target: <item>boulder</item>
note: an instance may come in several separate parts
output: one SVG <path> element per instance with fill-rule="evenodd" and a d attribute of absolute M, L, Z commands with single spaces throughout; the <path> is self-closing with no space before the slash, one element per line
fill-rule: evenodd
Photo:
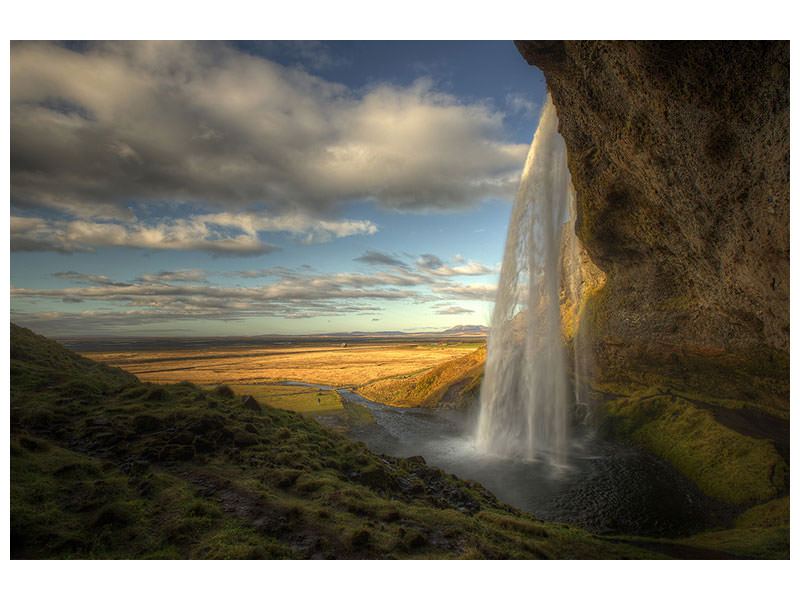
<path fill-rule="evenodd" d="M 259 403 L 255 399 L 252 395 L 246 395 L 242 397 L 244 407 L 249 410 L 252 410 L 256 412 L 260 413 L 262 409 Z"/>

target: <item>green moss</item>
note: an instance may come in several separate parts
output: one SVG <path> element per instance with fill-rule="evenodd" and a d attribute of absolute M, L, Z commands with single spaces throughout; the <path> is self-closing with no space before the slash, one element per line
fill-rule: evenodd
<path fill-rule="evenodd" d="M 789 496 L 785 496 L 760 505 L 755 506 L 742 513 L 736 520 L 735 525 L 740 528 L 756 528 L 789 527 L 789 519 L 790 505 Z"/>
<path fill-rule="evenodd" d="M 590 291 L 583 296 L 578 312 L 578 325 L 584 333 L 591 339 L 601 339 L 607 322 L 609 317 L 609 309 L 608 304 L 611 292 L 612 282 L 612 277 L 609 273 L 603 285 Z"/>
<path fill-rule="evenodd" d="M 100 462 L 51 445 L 41 445 L 37 452 L 26 450 L 23 438 L 11 440 L 16 449 L 12 454 L 11 491 L 11 536 L 12 556 L 16 558 L 35 558 L 120 557 L 129 552 L 136 556 L 153 542 L 153 538 L 141 524 L 146 512 L 126 476 L 115 469 L 106 470 Z"/>
<path fill-rule="evenodd" d="M 521 532 L 530 536 L 541 537 L 549 537 L 547 529 L 539 524 L 532 522 L 528 520 L 488 511 L 483 511 L 477 515 L 477 518 L 486 521 L 504 529 Z"/>
<path fill-rule="evenodd" d="M 693 547 L 726 552 L 743 558 L 760 559 L 789 559 L 789 527 L 772 527 L 770 528 L 740 528 L 703 533 L 679 541 L 683 544 Z"/>
<path fill-rule="evenodd" d="M 697 408 L 692 403 L 674 396 L 661 395 L 648 397 L 645 391 L 637 397 L 622 398 L 605 404 L 601 432 L 642 444 L 669 462 L 698 485 L 708 495 L 729 504 L 744 505 L 767 501 L 785 492 L 788 467 L 769 440 L 748 437 L 725 427 L 716 421 L 711 412 Z"/>
<path fill-rule="evenodd" d="M 207 536 L 198 544 L 191 557 L 195 559 L 230 560 L 278 559 L 286 559 L 299 558 L 290 548 L 274 539 L 263 535 L 239 523 L 230 522 L 226 527 Z"/>

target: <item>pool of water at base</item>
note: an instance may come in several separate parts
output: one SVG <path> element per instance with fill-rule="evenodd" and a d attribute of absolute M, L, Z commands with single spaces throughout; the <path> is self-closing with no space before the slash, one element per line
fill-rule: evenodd
<path fill-rule="evenodd" d="M 349 438 L 364 442 L 372 451 L 398 456 L 422 455 L 427 462 L 459 477 L 477 480 L 500 500 L 545 520 L 577 525 L 595 533 L 620 533 L 660 537 L 674 537 L 688 535 L 727 522 L 725 509 L 701 493 L 695 484 L 657 457 L 632 447 L 599 439 L 587 427 L 573 429 L 569 460 L 565 466 L 556 467 L 546 460 L 523 460 L 484 455 L 474 446 L 471 434 L 474 424 L 468 415 L 458 411 L 393 407 L 373 402 L 348 389 L 336 389 L 345 400 L 363 405 L 371 411 L 376 423 L 350 431 Z"/>

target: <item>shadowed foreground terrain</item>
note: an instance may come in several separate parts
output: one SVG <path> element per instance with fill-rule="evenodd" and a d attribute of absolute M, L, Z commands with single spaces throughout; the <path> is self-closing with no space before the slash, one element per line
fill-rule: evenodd
<path fill-rule="evenodd" d="M 380 456 L 298 414 L 261 406 L 247 405 L 226 386 L 207 392 L 189 383 L 166 386 L 143 384 L 124 371 L 96 364 L 26 330 L 12 325 L 11 356 L 11 553 L 13 558 L 382 558 L 394 557 L 543 558 L 646 557 L 652 553 L 626 544 L 605 541 L 573 527 L 545 523 L 501 503 L 477 483 L 454 478 L 420 460 Z"/>
<path fill-rule="evenodd" d="M 399 458 L 377 454 L 304 416 L 242 400 L 226 385 L 208 391 L 188 383 L 163 386 L 141 383 L 132 375 L 76 355 L 58 344 L 11 324 L 11 558 L 682 558 L 787 557 L 788 529 L 781 521 L 789 506 L 772 506 L 769 514 L 749 515 L 745 528 L 705 534 L 685 540 L 658 540 L 597 536 L 571 526 L 547 523 L 500 502 L 477 482 L 461 480 L 415 458 Z"/>

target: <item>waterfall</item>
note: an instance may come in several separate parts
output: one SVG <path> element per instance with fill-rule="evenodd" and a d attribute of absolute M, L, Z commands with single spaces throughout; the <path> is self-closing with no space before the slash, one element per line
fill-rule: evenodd
<path fill-rule="evenodd" d="M 566 459 L 569 440 L 569 419 L 573 398 L 567 375 L 567 357 L 562 340 L 559 300 L 563 285 L 572 286 L 572 282 L 562 282 L 563 252 L 578 253 L 574 230 L 574 193 L 571 188 L 565 144 L 557 130 L 558 124 L 555 108 L 548 95 L 525 165 L 511 215 L 500 278 L 488 341 L 484 380 L 482 385 L 476 443 L 479 449 L 490 454 L 530 459 L 543 458 L 562 465 Z M 569 230 L 566 243 L 562 243 L 562 231 Z M 577 253 L 571 262 L 578 269 Z"/>

